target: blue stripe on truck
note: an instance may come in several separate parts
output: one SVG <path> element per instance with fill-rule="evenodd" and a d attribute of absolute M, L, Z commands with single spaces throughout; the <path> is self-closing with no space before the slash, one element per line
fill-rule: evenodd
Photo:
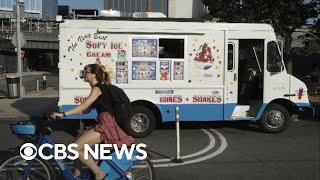
<path fill-rule="evenodd" d="M 175 109 L 178 105 L 180 109 L 180 119 L 183 121 L 205 121 L 224 120 L 224 116 L 226 121 L 231 119 L 231 117 L 232 113 L 236 105 L 237 104 L 226 104 L 223 112 L 223 104 L 158 104 L 157 106 L 161 112 L 163 121 L 166 122 L 175 121 Z M 88 114 L 78 115 L 72 115 L 67 117 L 67 119 L 95 119 L 97 115 L 97 114 L 96 110 L 91 110 Z M 76 106 L 77 105 L 63 105 L 59 107 L 60 112 L 61 111 L 66 111 Z"/>
<path fill-rule="evenodd" d="M 162 114 L 162 118 L 163 122 L 170 122 L 175 121 L 175 110 L 178 105 L 180 112 L 180 121 L 213 121 L 228 120 L 232 120 L 231 116 L 237 104 L 233 103 L 228 104 L 171 104 L 158 104 L 157 106 Z M 91 110 L 88 114 L 78 115 L 72 115 L 67 117 L 66 119 L 95 119 L 97 115 L 96 110 Z M 264 111 L 268 104 L 261 104 L 257 115 L 256 120 L 260 119 Z M 63 105 L 59 107 L 59 111 L 66 111 L 76 106 L 77 105 Z M 312 105 L 308 103 L 297 103 L 296 105 L 299 107 L 309 107 Z"/>
<path fill-rule="evenodd" d="M 299 107 L 311 107 L 313 106 L 309 103 L 294 103 Z"/>
<path fill-rule="evenodd" d="M 94 109 L 89 112 L 90 113 L 79 115 L 72 115 L 68 116 L 65 118 L 63 119 L 95 119 L 97 117 L 97 113 L 95 109 Z M 66 111 L 73 108 L 74 107 L 78 106 L 76 105 L 63 105 L 59 107 L 59 111 L 62 112 L 62 111 Z"/>
<path fill-rule="evenodd" d="M 180 115 L 180 119 L 183 121 L 204 121 L 219 120 L 223 120 L 223 105 L 217 104 L 169 104 L 165 104 L 167 105 L 160 104 L 162 105 L 157 105 L 162 115 L 162 118 L 164 122 L 176 121 L 175 120 L 175 111 L 176 107 L 179 107 Z"/>

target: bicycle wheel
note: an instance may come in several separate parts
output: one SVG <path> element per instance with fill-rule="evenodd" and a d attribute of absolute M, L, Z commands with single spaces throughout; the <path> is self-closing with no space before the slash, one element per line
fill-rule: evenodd
<path fill-rule="evenodd" d="M 125 173 L 128 179 L 131 180 L 153 180 L 155 179 L 154 168 L 150 160 L 144 160 L 142 161 L 136 161 L 133 166 L 130 167 Z"/>
<path fill-rule="evenodd" d="M 0 180 L 21 180 L 22 178 L 23 172 L 25 168 L 28 164 L 28 162 L 32 162 L 24 159 L 20 156 L 16 155 L 3 162 L 0 166 Z M 55 174 L 54 170 L 51 165 L 51 164 L 38 158 L 33 158 L 32 163 L 31 170 L 27 177 L 27 180 L 55 180 Z"/>

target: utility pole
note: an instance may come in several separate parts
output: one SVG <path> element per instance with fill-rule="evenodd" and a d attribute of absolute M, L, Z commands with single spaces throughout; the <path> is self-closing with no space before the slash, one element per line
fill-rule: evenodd
<path fill-rule="evenodd" d="M 150 12 L 152 11 L 152 0 L 147 0 L 147 11 Z"/>
<path fill-rule="evenodd" d="M 23 92 L 22 77 L 22 68 L 21 51 L 21 42 L 20 22 L 20 5 L 24 3 L 24 0 L 16 0 L 16 16 L 17 32 L 16 31 L 17 38 L 16 36 L 17 44 L 17 74 L 20 79 L 20 84 L 19 82 L 20 88 L 20 98 L 24 97 L 23 96 Z"/>
<path fill-rule="evenodd" d="M 109 5 L 108 0 L 104 0 L 104 10 L 109 10 Z"/>

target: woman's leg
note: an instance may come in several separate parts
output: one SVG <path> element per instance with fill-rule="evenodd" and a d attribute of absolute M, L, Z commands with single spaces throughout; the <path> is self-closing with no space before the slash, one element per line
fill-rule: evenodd
<path fill-rule="evenodd" d="M 90 129 L 90 130 L 79 137 L 75 142 L 78 146 L 76 149 L 79 154 L 79 160 L 84 164 L 90 168 L 96 176 L 96 179 L 103 179 L 105 175 L 105 174 L 97 165 L 94 159 L 93 159 L 89 154 L 88 159 L 84 159 L 84 144 L 88 144 L 90 146 L 94 146 L 95 144 L 99 144 L 101 141 L 99 132 L 94 131 L 94 129 Z"/>
<path fill-rule="evenodd" d="M 76 177 L 81 175 L 81 167 L 82 165 L 81 161 L 79 161 L 78 159 L 74 161 L 74 165 L 75 169 L 74 172 L 74 176 Z"/>
<path fill-rule="evenodd" d="M 82 165 L 81 161 L 77 159 L 77 160 L 74 161 L 74 168 L 75 166 L 74 174 L 76 177 L 81 175 L 81 169 Z M 83 130 L 83 133 L 82 131 L 81 135 L 78 136 L 77 139 L 84 134 L 90 130 L 91 129 L 85 129 L 87 130 Z"/>

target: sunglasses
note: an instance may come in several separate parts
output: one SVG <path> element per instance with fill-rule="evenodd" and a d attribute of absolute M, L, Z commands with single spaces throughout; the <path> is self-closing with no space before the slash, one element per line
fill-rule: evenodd
<path fill-rule="evenodd" d="M 88 73 L 92 73 L 89 71 L 85 70 L 81 70 L 80 73 L 80 78 L 82 78 L 82 79 L 86 77 L 84 76 Z"/>

